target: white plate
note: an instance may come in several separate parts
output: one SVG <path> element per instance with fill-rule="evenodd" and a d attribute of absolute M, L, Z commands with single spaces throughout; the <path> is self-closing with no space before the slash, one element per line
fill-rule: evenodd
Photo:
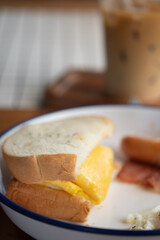
<path fill-rule="evenodd" d="M 97 206 L 92 210 L 87 222 L 84 224 L 75 224 L 48 218 L 29 211 L 15 204 L 5 197 L 5 189 L 10 180 L 10 175 L 1 154 L 0 159 L 0 164 L 1 168 L 0 175 L 0 199 L 2 207 L 6 213 L 16 225 L 36 239 L 51 239 L 53 235 L 55 239 L 70 239 L 72 238 L 77 240 L 84 239 L 88 240 L 101 239 L 122 239 L 130 237 L 128 236 L 136 237 L 136 239 L 149 239 L 159 239 L 160 235 L 160 230 L 150 231 L 132 231 L 128 230 L 128 226 L 125 222 L 126 216 L 130 213 L 148 209 L 160 204 L 160 195 L 142 187 L 131 184 L 120 183 L 114 178 L 112 182 L 106 200 L 101 205 Z M 30 120 L 15 126 L 1 135 L 0 144 L 1 145 L 5 138 L 17 130 L 24 124 L 37 123 L 85 115 L 102 115 L 111 118 L 115 126 L 115 132 L 112 138 L 103 141 L 102 144 L 110 146 L 114 151 L 116 160 L 124 161 L 125 158 L 120 149 L 120 142 L 123 136 L 130 134 L 147 137 L 160 137 L 160 109 L 156 108 L 137 106 L 126 106 L 120 105 L 116 106 L 110 105 L 83 107 L 60 111 L 43 115 Z"/>

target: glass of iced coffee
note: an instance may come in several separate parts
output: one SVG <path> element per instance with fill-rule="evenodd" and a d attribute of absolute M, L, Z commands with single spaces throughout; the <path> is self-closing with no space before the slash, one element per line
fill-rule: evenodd
<path fill-rule="evenodd" d="M 134 99 L 139 102 L 146 103 L 151 103 L 160 100 L 160 0 L 104 0 L 101 5 L 103 13 L 106 36 L 107 65 L 106 80 L 106 88 L 107 94 L 113 97 L 121 97 L 129 99 Z"/>

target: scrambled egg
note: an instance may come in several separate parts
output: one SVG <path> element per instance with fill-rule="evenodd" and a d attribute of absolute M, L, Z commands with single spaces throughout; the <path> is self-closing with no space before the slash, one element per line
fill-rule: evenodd
<path fill-rule="evenodd" d="M 94 204 L 98 204 L 102 202 L 105 198 L 107 194 L 110 183 L 112 177 L 113 165 L 113 152 L 110 148 L 102 146 L 98 145 L 100 146 L 95 147 L 89 156 L 83 164 L 80 170 L 80 173 L 76 180 L 77 181 L 72 182 L 56 180 L 57 181 L 44 181 L 43 180 L 42 185 L 54 188 L 57 187 L 75 196 L 82 196 L 86 199 L 91 201 Z"/>
<path fill-rule="evenodd" d="M 130 225 L 130 229 L 133 230 L 149 230 L 160 229 L 160 205 L 157 206 L 152 209 L 148 210 L 139 213 L 129 214 L 127 217 L 127 223 L 131 224 Z"/>

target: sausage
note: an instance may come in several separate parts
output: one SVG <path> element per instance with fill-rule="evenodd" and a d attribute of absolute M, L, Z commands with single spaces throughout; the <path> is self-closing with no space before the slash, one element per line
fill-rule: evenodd
<path fill-rule="evenodd" d="M 121 142 L 121 148 L 122 150 L 129 158 L 139 160 L 137 161 L 145 162 L 153 164 L 160 166 L 160 139 L 150 139 L 132 136 L 127 136 L 123 138 Z"/>

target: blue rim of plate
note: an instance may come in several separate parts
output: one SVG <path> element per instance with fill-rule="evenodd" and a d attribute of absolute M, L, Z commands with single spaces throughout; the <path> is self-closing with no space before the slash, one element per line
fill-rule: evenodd
<path fill-rule="evenodd" d="M 0 194 L 0 202 L 15 211 L 25 216 L 53 226 L 63 228 L 70 230 L 73 230 L 81 232 L 99 234 L 105 235 L 120 236 L 142 236 L 140 237 L 147 236 L 160 236 L 160 229 L 158 230 L 145 230 L 141 231 L 137 230 L 129 230 L 113 229 L 109 229 L 93 227 L 75 224 L 63 221 L 46 217 L 31 211 L 24 208 L 10 200 L 5 196 L 1 193 Z M 77 109 L 81 109 L 97 107 L 105 107 L 105 106 L 109 108 L 111 107 L 115 108 L 116 107 L 135 108 L 154 109 L 160 110 L 160 108 L 158 107 L 154 107 L 139 105 L 130 105 L 120 104 L 110 105 L 100 104 L 102 105 L 87 106 L 75 108 L 71 108 L 63 110 L 54 111 L 54 113 L 71 110 Z M 51 114 L 53 114 L 53 112 L 48 112 L 50 113 L 43 114 L 29 119 L 25 121 L 23 121 L 11 127 L 6 130 L 1 134 L 0 133 L 0 138 L 2 137 L 10 131 L 24 123 L 28 122 L 28 121 L 32 120 Z"/>

